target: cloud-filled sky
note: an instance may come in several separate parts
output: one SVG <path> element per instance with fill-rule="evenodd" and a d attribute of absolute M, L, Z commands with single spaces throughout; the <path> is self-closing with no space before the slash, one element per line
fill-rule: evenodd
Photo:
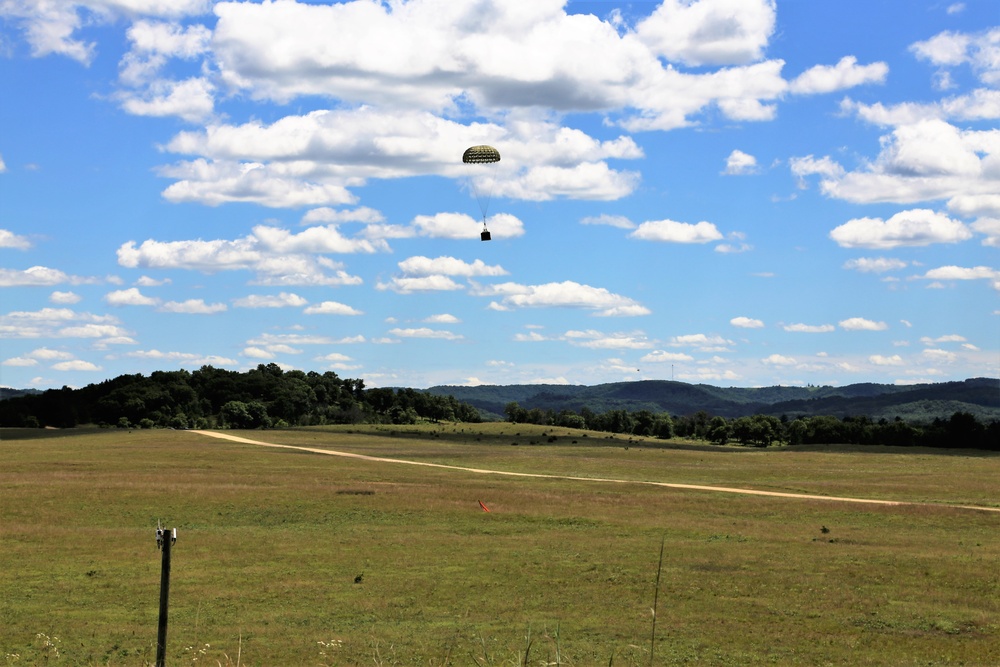
<path fill-rule="evenodd" d="M 23 388 L 77 387 L 120 375 L 207 365 L 242 371 L 262 363 L 365 379 L 370 386 L 603 382 L 667 378 L 727 386 L 928 382 L 1000 375 L 1000 8 L 994 0 L 846 0 L 837 3 L 766 0 L 664 0 L 660 2 L 455 0 L 244 1 L 174 0 L 0 0 L 0 385 Z M 497 147 L 502 160 L 492 167 L 463 165 L 463 150 L 479 143 Z M 493 241 L 479 241 L 485 223 Z"/>

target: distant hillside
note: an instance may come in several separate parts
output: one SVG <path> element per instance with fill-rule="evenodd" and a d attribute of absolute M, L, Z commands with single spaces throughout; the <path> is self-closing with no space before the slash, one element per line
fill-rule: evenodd
<path fill-rule="evenodd" d="M 858 416 L 893 419 L 898 416 L 908 420 L 930 420 L 936 417 L 946 418 L 958 411 L 971 413 L 981 420 L 1000 420 L 1000 378 L 975 378 L 964 381 L 915 385 L 894 385 L 865 383 L 836 387 L 801 387 L 727 388 L 670 381 L 646 381 L 613 383 L 590 386 L 578 385 L 436 386 L 425 390 L 434 395 L 450 395 L 481 410 L 485 417 L 502 418 L 506 404 L 516 401 L 522 409 L 571 410 L 578 413 L 585 408 L 597 413 L 622 409 L 632 411 L 647 410 L 674 415 L 688 415 L 701 411 L 730 418 L 757 414 L 786 415 L 790 418 L 815 415 Z"/>
<path fill-rule="evenodd" d="M 0 400 L 28 395 L 34 395 L 43 393 L 39 390 L 35 389 L 17 389 L 4 387 L 0 387 Z"/>

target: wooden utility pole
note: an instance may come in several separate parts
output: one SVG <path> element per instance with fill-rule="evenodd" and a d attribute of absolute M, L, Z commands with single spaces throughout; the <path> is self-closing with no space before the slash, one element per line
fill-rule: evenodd
<path fill-rule="evenodd" d="M 162 552 L 158 631 L 155 667 L 165 667 L 166 644 L 168 616 L 169 585 L 171 561 L 171 546 L 176 540 L 176 528 L 169 530 L 158 527 L 156 533 L 157 544 Z"/>

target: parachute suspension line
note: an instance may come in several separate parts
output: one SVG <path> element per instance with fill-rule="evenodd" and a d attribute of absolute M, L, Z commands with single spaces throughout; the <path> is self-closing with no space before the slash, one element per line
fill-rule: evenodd
<path fill-rule="evenodd" d="M 470 173 L 469 179 L 471 187 L 479 205 L 483 220 L 483 230 L 481 234 L 481 240 L 490 240 L 490 234 L 487 228 L 487 214 L 495 185 L 497 164 L 500 160 L 500 154 L 493 146 L 479 145 L 468 148 L 463 155 L 463 163 L 476 166 L 481 165 L 486 168 L 482 179 L 476 179 L 476 173 Z M 475 172 L 478 170 L 473 167 L 471 171 Z"/>

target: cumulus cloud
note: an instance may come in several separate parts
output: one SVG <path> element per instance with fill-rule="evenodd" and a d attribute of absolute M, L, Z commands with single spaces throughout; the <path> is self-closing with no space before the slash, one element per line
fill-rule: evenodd
<path fill-rule="evenodd" d="M 118 248 L 117 255 L 119 265 L 128 268 L 184 269 L 210 273 L 228 270 L 245 270 L 256 272 L 256 284 L 285 286 L 298 285 L 346 285 L 359 284 L 362 279 L 346 274 L 339 265 L 318 253 L 371 253 L 385 248 L 384 243 L 344 237 L 334 226 L 309 228 L 297 235 L 276 226 L 256 225 L 249 236 L 234 240 L 194 240 L 163 242 L 149 239 L 137 246 L 135 241 L 129 241 Z"/>
<path fill-rule="evenodd" d="M 634 231 L 630 233 L 629 237 L 641 240 L 678 243 L 706 243 L 722 239 L 723 235 L 719 231 L 714 224 L 704 221 L 694 224 L 679 222 L 671 220 L 645 221 Z"/>
<path fill-rule="evenodd" d="M 463 336 L 449 331 L 432 329 L 425 327 L 417 328 L 393 328 L 387 333 L 402 338 L 417 338 L 430 339 L 453 340 L 463 339 Z"/>
<path fill-rule="evenodd" d="M 901 366 L 905 363 L 903 359 L 900 355 L 893 355 L 888 357 L 881 355 L 871 355 L 868 361 L 877 366 Z"/>
<path fill-rule="evenodd" d="M 909 48 L 918 58 L 927 60 L 941 67 L 953 67 L 968 64 L 983 83 L 994 86 L 1000 83 L 1000 61 L 997 57 L 997 50 L 1000 43 L 1000 28 L 995 27 L 978 33 L 964 33 L 953 31 L 944 31 L 927 40 L 915 43 Z"/>
<path fill-rule="evenodd" d="M 650 349 L 654 344 L 647 339 L 644 333 L 640 332 L 607 334 L 603 332 L 592 330 L 583 331 L 571 330 L 562 335 L 562 339 L 576 346 L 592 349 Z"/>
<path fill-rule="evenodd" d="M 238 366 L 239 362 L 233 359 L 219 356 L 175 351 L 162 351 L 153 349 L 128 352 L 124 356 L 131 358 L 158 361 L 168 361 L 177 362 L 182 365 L 192 367 L 197 367 L 208 365 L 217 367 Z"/>
<path fill-rule="evenodd" d="M 399 262 L 399 267 L 405 274 L 415 276 L 443 275 L 468 277 L 489 276 L 507 276 L 508 272 L 498 265 L 491 266 L 487 265 L 481 260 L 475 260 L 471 263 L 448 256 L 441 256 L 433 259 L 423 256 L 415 256 Z"/>
<path fill-rule="evenodd" d="M 838 163 L 827 156 L 820 158 L 815 158 L 812 154 L 804 157 L 794 157 L 790 159 L 790 167 L 793 174 L 796 178 L 800 188 L 806 188 L 805 178 L 810 175 L 819 175 L 828 179 L 837 179 L 845 173 L 843 167 Z"/>
<path fill-rule="evenodd" d="M 307 314 L 351 315 L 350 316 L 363 314 L 363 312 L 345 304 L 332 301 L 326 301 L 307 307 L 303 312 Z"/>
<path fill-rule="evenodd" d="M 884 83 L 889 68 L 883 61 L 866 65 L 859 65 L 855 56 L 845 56 L 834 66 L 817 65 L 807 70 L 790 82 L 789 87 L 790 92 L 798 94 L 808 94 L 827 93 L 869 83 Z"/>
<path fill-rule="evenodd" d="M 159 306 L 158 310 L 163 312 L 193 314 L 213 314 L 227 311 L 228 307 L 222 303 L 215 303 L 211 304 L 207 303 L 202 299 L 189 299 L 181 302 L 175 301 L 168 301 Z"/>
<path fill-rule="evenodd" d="M 84 372 L 99 371 L 103 369 L 101 367 L 93 363 L 81 360 L 71 360 L 67 361 L 64 361 L 53 364 L 51 368 L 58 371 L 71 371 Z"/>
<path fill-rule="evenodd" d="M 740 150 L 734 149 L 726 159 L 726 166 L 723 173 L 729 175 L 743 175 L 755 173 L 757 170 L 757 161 L 755 157 Z"/>
<path fill-rule="evenodd" d="M 913 209 L 895 214 L 887 220 L 876 218 L 860 218 L 851 220 L 833 229 L 829 235 L 840 247 L 859 248 L 888 249 L 903 246 L 924 246 L 936 243 L 957 243 L 971 238 L 972 233 L 965 224 L 944 214 L 927 209 Z"/>
<path fill-rule="evenodd" d="M 639 303 L 630 298 L 613 293 L 604 288 L 598 288 L 571 281 L 564 281 L 560 283 L 550 283 L 538 285 L 525 285 L 514 283 L 506 283 L 489 286 L 477 285 L 473 293 L 479 296 L 500 297 L 500 300 L 494 303 L 496 309 L 528 308 L 578 308 L 593 311 L 594 315 L 607 317 L 648 315 L 650 311 Z"/>
<path fill-rule="evenodd" d="M 24 270 L 0 268 L 0 287 L 27 286 L 50 286 L 73 281 L 72 277 L 59 270 L 41 266 L 34 266 Z"/>
<path fill-rule="evenodd" d="M 759 60 L 774 30 L 776 15 L 776 6 L 774 0 L 725 0 L 714 2 L 689 2 L 681 0 L 664 0 L 655 11 L 636 26 L 636 36 L 657 54 L 673 61 L 693 65 L 710 65 L 743 64 Z"/>
<path fill-rule="evenodd" d="M 846 269 L 855 270 L 864 273 L 883 273 L 902 269 L 908 266 L 908 262 L 894 258 L 879 257 L 875 258 L 857 258 L 849 260 L 842 266 Z"/>
<path fill-rule="evenodd" d="M 641 362 L 646 363 L 689 362 L 694 361 L 694 357 L 684 353 L 667 352 L 662 350 L 656 350 L 640 358 Z"/>
<path fill-rule="evenodd" d="M 880 331 L 888 329 L 888 325 L 884 322 L 879 322 L 857 317 L 853 317 L 837 322 L 842 329 L 849 331 Z"/>
<path fill-rule="evenodd" d="M 828 324 L 816 325 L 812 325 L 801 323 L 793 323 L 795 324 L 784 325 L 783 329 L 788 332 L 799 333 L 827 333 L 835 331 L 835 326 Z"/>
<path fill-rule="evenodd" d="M 790 357 L 775 353 L 761 360 L 764 364 L 776 366 L 792 366 L 798 363 L 795 358 Z"/>
<path fill-rule="evenodd" d="M 892 202 L 906 204 L 923 201 L 948 200 L 948 207 L 976 207 L 981 198 L 995 196 L 1000 186 L 1000 172 L 991 167 L 1000 153 L 996 130 L 962 130 L 942 120 L 931 119 L 900 126 L 882 138 L 880 154 L 872 161 L 868 161 L 858 170 L 822 179 L 821 188 L 826 195 L 856 203 Z"/>
<path fill-rule="evenodd" d="M 159 303 L 159 299 L 148 297 L 142 294 L 138 288 L 127 288 L 129 289 L 113 291 L 105 295 L 104 299 L 109 305 L 116 306 L 153 306 Z"/>
<path fill-rule="evenodd" d="M 0 229 L 0 248 L 9 248 L 22 250 L 26 250 L 32 247 L 30 240 L 26 237 L 14 233 L 5 229 Z"/>
<path fill-rule="evenodd" d="M 270 308 L 293 307 L 301 307 L 307 305 L 308 301 L 304 298 L 296 294 L 287 292 L 281 292 L 277 295 L 261 295 L 253 294 L 233 300 L 233 306 L 241 308 Z"/>
<path fill-rule="evenodd" d="M 65 292 L 61 291 L 54 291 L 50 294 L 49 301 L 55 304 L 68 305 L 75 304 L 82 300 L 82 296 L 70 291 Z"/>
<path fill-rule="evenodd" d="M 765 326 L 762 320 L 742 316 L 738 317 L 735 317 L 730 320 L 730 325 L 740 328 L 761 328 Z"/>
<path fill-rule="evenodd" d="M 625 216 L 602 214 L 598 216 L 591 216 L 585 217 L 580 220 L 580 224 L 587 225 L 604 225 L 624 229 L 633 229 L 637 226 Z"/>
<path fill-rule="evenodd" d="M 209 4 L 207 0 L 179 0 L 168 2 L 161 0 L 70 0 L 63 2 L 40 2 L 36 0 L 5 0 L 1 10 L 22 29 L 35 57 L 40 57 L 52 54 L 67 56 L 88 66 L 96 55 L 96 44 L 79 39 L 75 34 L 86 25 L 110 23 L 122 17 L 139 15 L 157 18 L 178 18 L 201 14 L 207 11 Z"/>

